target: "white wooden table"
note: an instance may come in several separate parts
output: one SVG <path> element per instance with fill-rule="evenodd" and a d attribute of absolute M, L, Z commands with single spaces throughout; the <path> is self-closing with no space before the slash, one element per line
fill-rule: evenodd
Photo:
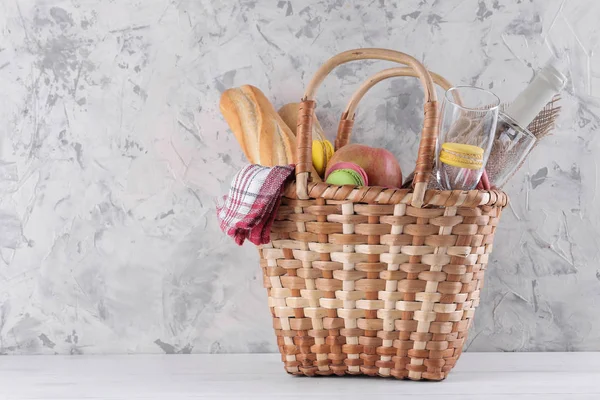
<path fill-rule="evenodd" d="M 444 400 L 453 399 L 545 399 L 600 399 L 600 353 L 465 353 L 448 379 L 442 382 L 422 382 L 400 381 L 378 378 L 335 377 L 317 378 L 293 377 L 284 372 L 278 355 L 271 354 L 237 355 L 141 355 L 119 356 L 10 356 L 0 357 L 0 399 L 155 399 L 168 400 L 191 399 L 299 399 L 307 400 L 331 399 L 359 399 L 363 400 L 412 398 Z"/>

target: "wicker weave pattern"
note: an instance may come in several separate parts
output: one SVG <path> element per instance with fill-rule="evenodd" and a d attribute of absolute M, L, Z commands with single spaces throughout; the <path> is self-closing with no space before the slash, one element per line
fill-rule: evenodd
<path fill-rule="evenodd" d="M 272 232 L 272 242 L 260 249 L 262 267 L 278 343 L 288 373 L 304 375 L 359 374 L 389 376 L 399 378 L 439 380 L 444 379 L 460 355 L 479 297 L 485 269 L 503 204 L 468 207 L 416 208 L 404 203 L 389 205 L 357 203 L 346 201 L 318 199 L 304 200 L 284 198 Z"/>

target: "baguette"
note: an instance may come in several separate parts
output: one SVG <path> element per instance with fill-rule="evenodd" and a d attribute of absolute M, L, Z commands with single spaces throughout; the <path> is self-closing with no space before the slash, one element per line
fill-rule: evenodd
<path fill-rule="evenodd" d="M 296 145 L 294 136 L 288 127 L 275 110 L 271 103 L 259 89 L 252 86 L 246 85 L 241 88 L 253 101 L 259 111 L 258 113 L 259 119 L 259 151 L 261 164 L 268 166 L 290 164 L 295 162 L 295 149 Z"/>
<path fill-rule="evenodd" d="M 288 129 L 282 129 L 282 137 L 287 149 L 289 145 L 288 160 L 289 158 L 291 164 L 296 162 L 297 145 L 296 141 L 297 123 L 296 124 L 299 106 L 299 103 L 288 103 L 280 108 L 278 113 L 279 119 Z M 313 127 L 313 135 L 318 135 L 312 137 L 320 137 L 324 138 L 324 134 L 321 126 L 315 115 Z M 314 182 L 322 182 L 321 178 L 313 166 L 311 166 L 311 176 Z"/>
<path fill-rule="evenodd" d="M 266 166 L 272 166 L 287 163 L 289 155 L 281 137 L 282 133 L 278 126 L 278 122 L 275 117 L 278 117 L 273 108 L 259 89 L 249 85 L 243 86 L 226 90 L 221 97 L 220 109 L 225 119 L 229 125 L 248 160 L 252 163 L 260 164 Z"/>
<path fill-rule="evenodd" d="M 278 113 L 282 119 L 285 123 L 290 129 L 295 136 L 297 135 L 297 117 L 298 113 L 299 103 L 288 103 L 281 107 L 278 111 Z"/>
<path fill-rule="evenodd" d="M 296 162 L 296 139 L 294 134 L 280 116 L 266 97 L 258 88 L 248 85 L 226 90 L 221 97 L 220 109 L 226 121 L 229 125 L 249 162 L 271 167 L 277 165 L 288 165 Z M 313 175 L 317 181 L 319 176 L 314 171 Z"/>
<path fill-rule="evenodd" d="M 300 104 L 298 103 L 288 103 L 283 106 L 279 109 L 278 113 L 282 119 L 290 129 L 294 135 L 297 135 L 297 121 L 298 111 Z M 325 135 L 323 129 L 318 120 L 316 116 L 317 115 L 313 115 L 313 132 L 312 132 L 314 140 L 325 140 Z"/>
<path fill-rule="evenodd" d="M 258 135 L 259 131 L 257 110 L 255 106 L 240 88 L 227 89 L 222 95 L 219 104 L 221 112 L 237 140 L 248 161 L 252 163 L 259 163 L 260 155 L 258 149 Z"/>

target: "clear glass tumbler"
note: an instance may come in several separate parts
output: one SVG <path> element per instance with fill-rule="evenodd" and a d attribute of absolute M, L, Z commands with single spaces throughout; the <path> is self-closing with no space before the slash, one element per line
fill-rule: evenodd
<path fill-rule="evenodd" d="M 475 188 L 481 177 L 492 146 L 497 124 L 500 99 L 491 92 L 480 88 L 469 86 L 458 86 L 450 89 L 446 92 L 443 100 L 436 152 L 436 168 L 435 173 L 438 184 L 444 190 L 470 190 Z"/>
<path fill-rule="evenodd" d="M 535 144 L 537 138 L 528 130 L 520 126 L 508 115 L 500 112 L 498 116 L 498 123 L 491 150 L 486 166 L 486 170 L 491 187 L 501 189 L 506 183 L 520 167 L 527 156 Z"/>

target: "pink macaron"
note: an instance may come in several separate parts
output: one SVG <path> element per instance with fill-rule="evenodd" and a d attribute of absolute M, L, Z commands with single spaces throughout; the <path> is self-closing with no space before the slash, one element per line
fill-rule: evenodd
<path fill-rule="evenodd" d="M 368 186 L 368 177 L 364 169 L 358 165 L 354 163 L 348 162 L 339 162 L 332 165 L 331 167 L 327 168 L 325 179 L 333 172 L 337 170 L 344 169 L 348 169 L 352 170 L 356 172 L 360 175 L 364 182 L 364 186 Z"/>

